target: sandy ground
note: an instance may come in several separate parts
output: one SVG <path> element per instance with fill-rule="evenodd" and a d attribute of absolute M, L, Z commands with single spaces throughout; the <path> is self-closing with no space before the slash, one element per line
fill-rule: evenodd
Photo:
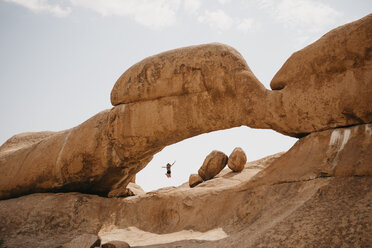
<path fill-rule="evenodd" d="M 210 230 L 206 232 L 199 232 L 191 230 L 183 230 L 178 232 L 163 234 L 158 234 L 144 231 L 139 229 L 135 227 L 130 227 L 122 229 L 118 228 L 114 226 L 110 226 L 102 229 L 101 230 L 98 235 L 99 235 L 103 243 L 116 240 L 121 241 L 125 241 L 131 246 L 145 246 L 150 245 L 171 243 L 173 242 L 185 240 L 198 240 L 213 241 L 223 239 L 229 236 L 224 232 L 222 228 L 218 228 Z"/>

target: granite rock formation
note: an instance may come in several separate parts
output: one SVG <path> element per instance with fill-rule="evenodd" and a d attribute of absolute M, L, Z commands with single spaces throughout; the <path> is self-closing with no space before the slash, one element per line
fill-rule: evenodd
<path fill-rule="evenodd" d="M 222 152 L 214 150 L 209 154 L 208 154 L 199 170 L 198 169 L 198 174 L 204 181 L 212 179 L 215 176 L 223 170 L 227 163 L 228 159 L 228 157 Z"/>
<path fill-rule="evenodd" d="M 104 244 L 114 240 L 127 242 L 131 247 L 265 247 L 367 247 L 371 244 L 372 182 L 371 152 L 372 148 L 372 125 L 368 124 L 313 133 L 301 139 L 288 152 L 248 163 L 241 173 L 234 173 L 229 169 L 224 170 L 212 180 L 207 181 L 191 189 L 187 183 L 176 188 L 162 189 L 143 195 L 125 198 L 108 198 L 78 193 L 50 193 L 36 194 L 0 201 L 0 237 L 8 247 L 57 247 L 65 244 L 85 233 L 98 235 Z"/>
<path fill-rule="evenodd" d="M 63 245 L 62 248 L 89 248 L 100 247 L 101 245 L 101 241 L 97 235 L 89 234 L 84 234 L 75 238 L 66 244 Z"/>
<path fill-rule="evenodd" d="M 228 158 L 228 166 L 231 170 L 235 172 L 239 172 L 243 170 L 245 165 L 247 161 L 246 155 L 242 148 L 238 147 L 234 149 Z"/>
<path fill-rule="evenodd" d="M 178 49 L 151 57 L 143 61 L 145 71 L 122 85 L 122 80 L 128 74 L 137 73 L 137 64 L 129 69 L 118 81 L 114 87 L 112 95 L 114 104 L 121 103 L 120 90 L 129 90 L 128 99 L 134 98 L 131 83 L 138 79 L 139 87 L 145 87 L 148 95 L 139 91 L 138 101 L 129 100 L 124 104 L 120 104 L 109 110 L 103 111 L 75 128 L 56 133 L 51 133 L 43 139 L 9 152 L 8 146 L 1 147 L 0 156 L 0 169 L 6 173 L 0 173 L 0 199 L 8 198 L 36 192 L 61 192 L 76 191 L 106 195 L 112 191 L 116 197 L 119 191 L 126 193 L 124 189 L 136 174 L 151 160 L 153 155 L 161 150 L 166 146 L 196 135 L 207 132 L 243 125 L 243 114 L 253 110 L 257 120 L 262 120 L 261 108 L 254 107 L 260 100 L 261 95 L 257 91 L 265 92 L 264 87 L 258 82 L 239 53 L 230 47 L 218 43 Z M 174 82 L 174 86 L 170 87 L 169 92 L 151 93 L 157 88 L 165 90 L 161 83 Z M 157 79 L 156 88 L 152 87 L 151 74 Z M 240 85 L 252 95 L 248 100 Z M 263 123 L 259 126 L 269 128 L 267 124 Z M 156 66 L 160 61 L 164 61 L 161 66 Z M 240 102 L 247 102 L 247 107 Z M 113 96 L 118 95 L 118 100 Z"/>
<path fill-rule="evenodd" d="M 130 248 L 129 244 L 123 241 L 112 241 L 107 243 L 106 243 L 101 246 L 103 248 Z"/>
<path fill-rule="evenodd" d="M 271 128 L 284 134 L 299 137 L 312 133 L 333 128 L 372 122 L 372 105 L 370 104 L 372 72 L 371 68 L 372 24 L 372 14 L 361 19 L 333 30 L 314 43 L 291 56 L 273 79 L 271 84 L 273 91 L 268 90 L 257 80 L 240 54 L 232 48 L 221 44 L 212 44 L 188 47 L 170 51 L 147 58 L 128 69 L 119 79 L 115 85 L 111 95 L 112 102 L 115 106 L 109 110 L 105 110 L 78 126 L 64 131 L 52 133 L 36 133 L 15 136 L 0 148 L 0 200 L 37 192 L 66 192 L 75 191 L 105 195 L 110 194 L 117 196 L 117 192 L 123 192 L 135 174 L 147 165 L 154 155 L 166 146 L 202 133 L 244 125 L 256 128 Z"/>
<path fill-rule="evenodd" d="M 372 90 L 372 14 L 359 20 L 339 27 L 326 34 L 317 41 L 292 55 L 284 64 L 271 81 L 271 86 L 274 100 L 270 105 L 274 107 L 276 111 L 271 111 L 273 129 L 283 133 L 296 136 L 316 131 L 339 127 L 372 122 L 372 106 L 370 102 Z"/>
<path fill-rule="evenodd" d="M 194 187 L 199 184 L 203 182 L 203 179 L 198 175 L 200 174 L 191 174 L 189 177 L 189 185 L 191 188 Z"/>

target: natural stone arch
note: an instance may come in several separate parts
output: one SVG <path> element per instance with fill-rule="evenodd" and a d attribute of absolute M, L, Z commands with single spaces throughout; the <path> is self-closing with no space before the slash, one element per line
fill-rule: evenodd
<path fill-rule="evenodd" d="M 135 174 L 151 160 L 152 156 L 166 146 L 190 137 L 207 132 L 244 125 L 256 128 L 271 128 L 285 134 L 298 137 L 313 132 L 343 126 L 372 122 L 372 107 L 370 103 L 372 75 L 372 14 L 364 18 L 331 31 L 316 42 L 291 56 L 272 81 L 275 91 L 266 90 L 253 74 L 240 54 L 232 48 L 221 44 L 210 44 L 178 49 L 150 57 L 133 66 L 123 74 L 114 87 L 111 97 L 114 108 L 101 112 L 77 127 L 61 132 L 49 133 L 42 137 L 38 134 L 30 134 L 38 138 L 30 140 L 28 135 L 21 140 L 28 140 L 28 144 L 20 146 L 14 145 L 19 136 L 15 136 L 0 147 L 0 199 L 8 198 L 30 193 L 50 191 L 77 191 L 91 193 L 104 194 L 127 185 Z M 345 59 L 356 63 L 344 63 Z"/>
<path fill-rule="evenodd" d="M 112 102 L 118 105 L 110 110 L 105 110 L 78 126 L 69 130 L 51 134 L 45 138 L 30 145 L 7 153 L 11 140 L 2 146 L 1 151 L 5 155 L 0 157 L 1 167 L 8 171 L 3 175 L 0 198 L 6 198 L 33 192 L 54 191 L 76 191 L 104 194 L 127 185 L 133 176 L 151 160 L 153 155 L 161 150 L 166 146 L 199 134 L 243 125 L 270 128 L 264 121 L 264 108 L 258 106 L 265 97 L 267 91 L 254 76 L 239 53 L 232 48 L 221 44 L 209 44 L 178 49 L 145 59 L 132 67 L 119 79 L 112 92 Z M 174 87 L 168 92 L 166 86 L 174 82 Z M 137 90 L 136 85 L 141 85 Z"/>

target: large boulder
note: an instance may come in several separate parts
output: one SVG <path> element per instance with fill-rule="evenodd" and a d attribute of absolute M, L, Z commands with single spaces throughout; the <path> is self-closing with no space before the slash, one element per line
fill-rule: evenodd
<path fill-rule="evenodd" d="M 221 172 L 224 167 L 226 166 L 228 159 L 228 158 L 223 152 L 214 150 L 206 157 L 202 165 L 198 171 L 199 176 L 205 181 L 211 179 Z"/>
<path fill-rule="evenodd" d="M 271 82 L 271 87 L 273 91 L 268 104 L 272 108 L 271 113 L 273 115 L 270 121 L 274 129 L 282 133 L 297 136 L 316 131 L 339 127 L 372 122 L 372 106 L 371 102 L 372 88 L 372 14 L 359 20 L 337 28 L 324 35 L 317 41 L 292 55 L 275 75 Z"/>
<path fill-rule="evenodd" d="M 114 106 L 136 102 L 155 100 L 163 98 L 173 98 L 184 96 L 199 95 L 208 92 L 213 95 L 217 95 L 222 98 L 228 95 L 237 95 L 236 87 L 237 74 L 244 72 L 249 73 L 253 80 L 256 80 L 241 55 L 234 49 L 228 46 L 217 43 L 193 46 L 167 51 L 147 58 L 134 65 L 122 74 L 114 86 L 111 93 L 111 102 Z"/>
<path fill-rule="evenodd" d="M 228 166 L 232 171 L 237 172 L 241 172 L 244 168 L 245 165 L 247 161 L 246 155 L 242 148 L 238 147 L 236 147 L 232 152 L 228 158 Z"/>

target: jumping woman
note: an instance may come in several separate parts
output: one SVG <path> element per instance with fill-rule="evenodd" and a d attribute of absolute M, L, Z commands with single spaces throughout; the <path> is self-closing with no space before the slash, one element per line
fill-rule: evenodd
<path fill-rule="evenodd" d="M 175 161 L 171 164 L 167 163 L 167 165 L 162 167 L 162 168 L 166 168 L 167 170 L 166 174 L 165 174 L 169 179 L 171 176 L 171 168 L 175 163 L 177 161 Z"/>

